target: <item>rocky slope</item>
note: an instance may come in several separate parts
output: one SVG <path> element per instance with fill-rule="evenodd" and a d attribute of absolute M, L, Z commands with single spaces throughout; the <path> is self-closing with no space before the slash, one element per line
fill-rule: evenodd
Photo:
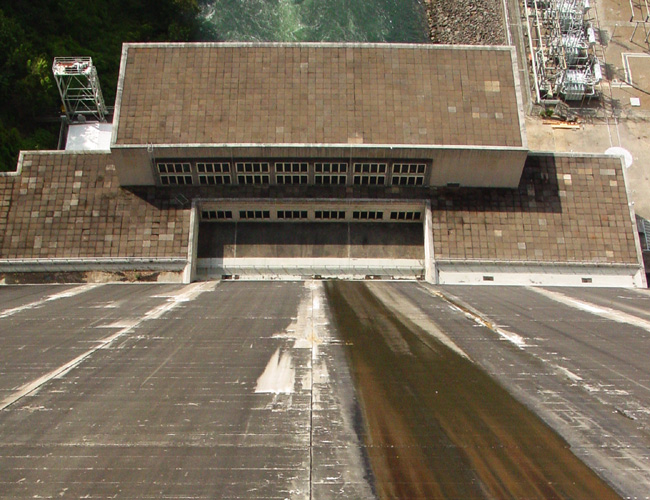
<path fill-rule="evenodd" d="M 504 28 L 503 0 L 424 0 L 427 13 L 430 39 L 435 43 L 446 44 L 493 45 L 499 45 L 507 43 Z"/>

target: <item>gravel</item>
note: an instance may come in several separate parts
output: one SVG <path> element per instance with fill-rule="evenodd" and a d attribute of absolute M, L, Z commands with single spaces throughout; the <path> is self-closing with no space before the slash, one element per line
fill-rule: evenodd
<path fill-rule="evenodd" d="M 427 13 L 430 39 L 435 43 L 444 44 L 493 45 L 501 45 L 506 44 L 506 38 L 504 30 L 503 0 L 424 0 Z"/>

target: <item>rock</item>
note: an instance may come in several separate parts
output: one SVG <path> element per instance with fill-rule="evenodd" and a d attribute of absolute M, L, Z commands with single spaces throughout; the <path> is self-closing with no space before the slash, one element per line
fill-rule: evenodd
<path fill-rule="evenodd" d="M 505 25 L 502 0 L 425 0 L 430 39 L 435 43 L 448 44 L 466 44 L 501 45 L 507 43 L 504 29 Z"/>

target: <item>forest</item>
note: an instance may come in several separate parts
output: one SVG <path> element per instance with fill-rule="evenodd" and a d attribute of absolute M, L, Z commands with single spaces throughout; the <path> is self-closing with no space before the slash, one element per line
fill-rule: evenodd
<path fill-rule="evenodd" d="M 219 36 L 206 24 L 202 24 L 197 15 L 199 9 L 198 0 L 0 0 L 0 171 L 15 170 L 19 150 L 56 149 L 60 125 L 61 103 L 51 69 L 54 56 L 91 56 L 97 69 L 107 107 L 113 106 L 118 75 L 122 43 L 130 41 L 178 41 L 217 40 Z"/>

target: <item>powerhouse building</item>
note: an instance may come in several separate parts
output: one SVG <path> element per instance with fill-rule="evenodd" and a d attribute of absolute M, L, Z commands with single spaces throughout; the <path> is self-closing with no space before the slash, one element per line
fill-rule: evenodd
<path fill-rule="evenodd" d="M 527 283 L 643 286 L 644 281 L 638 241 L 620 159 L 606 156 L 530 152 L 527 146 L 522 98 L 514 48 L 392 44 L 256 43 L 205 43 L 197 44 L 124 44 L 109 151 L 21 152 L 17 173 L 0 178 L 4 199 L 0 216 L 0 270 L 13 280 L 22 273 L 55 272 L 79 273 L 80 279 L 93 279 L 94 273 L 136 273 L 160 279 L 189 281 L 201 277 L 275 277 L 328 276 L 420 278 L 439 283 Z"/>

